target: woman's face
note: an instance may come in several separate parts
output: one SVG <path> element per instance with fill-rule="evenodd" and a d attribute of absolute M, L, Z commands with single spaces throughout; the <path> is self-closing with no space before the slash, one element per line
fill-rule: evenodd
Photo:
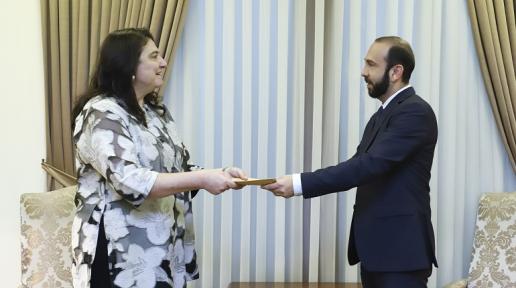
<path fill-rule="evenodd" d="M 159 51 L 154 42 L 155 41 L 149 40 L 143 48 L 142 52 L 140 56 L 134 81 L 133 80 L 133 85 L 137 94 L 144 94 L 140 96 L 144 96 L 153 91 L 159 87 L 163 84 L 163 75 L 167 64 L 163 58 L 159 55 Z"/>

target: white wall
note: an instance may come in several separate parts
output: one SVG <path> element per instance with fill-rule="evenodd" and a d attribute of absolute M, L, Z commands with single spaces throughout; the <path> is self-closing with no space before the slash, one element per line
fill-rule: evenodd
<path fill-rule="evenodd" d="M 0 180 L 1 186 L 0 231 L 0 267 L 2 278 L 0 282 L 2 287 L 17 287 L 20 283 L 19 196 L 23 193 L 45 191 L 45 177 L 39 164 L 45 153 L 44 83 L 40 7 L 39 0 L 31 1 L 2 1 L 0 11 L 0 27 L 2 42 L 0 46 L 0 83 L 2 104 L 0 110 L 0 129 L 1 133 L 0 148 Z"/>

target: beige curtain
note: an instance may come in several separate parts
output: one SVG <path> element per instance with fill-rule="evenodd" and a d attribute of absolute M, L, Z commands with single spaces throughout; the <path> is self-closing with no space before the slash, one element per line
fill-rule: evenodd
<path fill-rule="evenodd" d="M 94 68 L 100 44 L 109 32 L 122 28 L 133 27 L 147 27 L 154 36 L 160 51 L 168 63 L 168 67 L 172 67 L 172 62 L 187 9 L 188 0 L 87 0 L 83 1 L 65 0 L 41 0 L 43 44 L 44 50 L 46 94 L 47 148 L 47 162 L 69 174 L 74 175 L 73 147 L 71 137 L 71 110 L 75 101 L 86 89 L 89 82 L 89 77 Z M 171 68 L 166 70 L 164 81 L 168 80 Z"/>
<path fill-rule="evenodd" d="M 486 88 L 495 118 L 514 170 L 516 173 L 516 78 L 515 74 L 516 56 L 516 32 L 514 0 L 468 0 L 469 12 L 482 73 Z"/>

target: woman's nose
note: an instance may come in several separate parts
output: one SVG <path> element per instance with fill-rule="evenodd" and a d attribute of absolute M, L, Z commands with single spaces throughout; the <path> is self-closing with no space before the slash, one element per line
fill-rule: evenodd
<path fill-rule="evenodd" d="M 165 58 L 160 57 L 161 59 L 160 63 L 160 67 L 164 67 L 163 68 L 167 66 L 167 62 L 163 59 Z"/>

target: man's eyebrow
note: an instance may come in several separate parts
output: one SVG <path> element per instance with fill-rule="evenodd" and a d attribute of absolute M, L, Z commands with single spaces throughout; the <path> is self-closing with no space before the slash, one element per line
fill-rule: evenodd
<path fill-rule="evenodd" d="M 370 64 L 375 64 L 377 63 L 372 60 L 367 58 L 364 58 L 364 61 L 369 64 L 372 65 Z"/>

